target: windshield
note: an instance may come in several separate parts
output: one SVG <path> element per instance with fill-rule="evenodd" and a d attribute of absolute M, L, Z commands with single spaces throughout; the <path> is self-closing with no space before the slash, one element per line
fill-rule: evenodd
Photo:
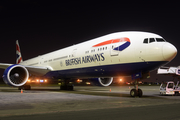
<path fill-rule="evenodd" d="M 169 83 L 168 88 L 173 88 L 173 83 Z"/>
<path fill-rule="evenodd" d="M 143 42 L 144 43 L 146 44 L 156 42 L 167 42 L 162 38 L 145 38 Z"/>
<path fill-rule="evenodd" d="M 166 42 L 164 39 L 160 38 L 156 38 L 156 41 L 159 42 Z"/>

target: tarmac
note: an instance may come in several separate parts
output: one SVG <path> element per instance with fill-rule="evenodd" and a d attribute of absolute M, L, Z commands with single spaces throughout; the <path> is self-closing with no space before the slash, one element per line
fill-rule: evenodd
<path fill-rule="evenodd" d="M 28 120 L 37 119 L 50 120 L 48 119 L 57 120 L 63 120 L 67 119 L 80 120 L 114 120 L 119 119 L 123 120 L 134 119 L 160 120 L 163 119 L 180 120 L 180 96 L 161 96 L 159 93 L 159 86 L 139 86 L 143 91 L 143 97 L 130 97 L 129 93 L 133 86 L 111 86 L 107 87 L 89 86 L 75 86 L 73 91 L 69 91 L 59 90 L 59 87 L 32 87 L 32 90 L 26 90 L 22 92 L 16 88 L 10 87 L 0 87 L 0 120 Z"/>

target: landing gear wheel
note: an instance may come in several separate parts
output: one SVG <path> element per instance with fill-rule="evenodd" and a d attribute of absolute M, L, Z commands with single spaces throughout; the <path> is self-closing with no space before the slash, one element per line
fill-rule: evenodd
<path fill-rule="evenodd" d="M 71 90 L 72 91 L 74 87 L 74 85 L 73 84 L 66 81 L 66 82 L 63 81 L 62 83 L 61 81 L 60 90 Z"/>
<path fill-rule="evenodd" d="M 137 96 L 137 92 L 136 89 L 131 89 L 130 94 L 131 97 L 133 97 Z"/>
<path fill-rule="evenodd" d="M 176 91 L 175 94 L 175 96 L 178 96 L 179 95 L 179 91 Z"/>
<path fill-rule="evenodd" d="M 138 89 L 138 96 L 141 97 L 142 97 L 143 93 L 141 89 Z"/>
<path fill-rule="evenodd" d="M 136 97 L 137 96 L 142 97 L 143 93 L 141 89 L 138 89 L 138 91 L 135 89 L 131 89 L 130 94 L 131 97 Z"/>
<path fill-rule="evenodd" d="M 19 85 L 18 90 L 24 89 L 22 90 L 31 90 L 31 86 L 29 85 L 22 85 L 24 86 L 20 86 Z"/>
<path fill-rule="evenodd" d="M 60 90 L 68 90 L 72 91 L 73 89 L 73 85 L 62 85 L 61 87 L 60 85 Z"/>

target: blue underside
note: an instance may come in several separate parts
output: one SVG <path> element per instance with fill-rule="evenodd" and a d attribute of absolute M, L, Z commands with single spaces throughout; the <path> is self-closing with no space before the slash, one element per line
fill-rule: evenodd
<path fill-rule="evenodd" d="M 45 76 L 46 77 L 62 78 L 66 79 L 67 78 L 85 78 L 106 77 L 110 77 L 127 76 L 132 76 L 130 75 L 135 74 L 141 72 L 148 72 L 153 70 L 167 63 L 167 61 L 163 61 L 159 62 L 141 62 L 137 63 L 119 64 L 112 65 L 100 66 L 90 67 L 74 69 L 65 70 L 55 71 L 48 72 Z"/>

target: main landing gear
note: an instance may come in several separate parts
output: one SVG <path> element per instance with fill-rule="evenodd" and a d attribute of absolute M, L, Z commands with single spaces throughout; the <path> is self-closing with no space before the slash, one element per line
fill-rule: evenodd
<path fill-rule="evenodd" d="M 29 85 L 22 85 L 24 86 L 20 86 L 19 85 L 18 90 L 24 89 L 22 90 L 31 90 L 31 86 Z"/>
<path fill-rule="evenodd" d="M 138 88 L 138 80 L 139 80 L 138 78 L 135 82 L 135 86 L 134 87 L 136 88 L 132 89 L 131 88 L 130 95 L 132 97 L 136 97 L 137 96 L 142 97 L 143 93 L 141 89 Z"/>
<path fill-rule="evenodd" d="M 69 80 L 60 80 L 60 90 L 71 90 L 69 91 L 73 90 L 74 86 Z"/>

